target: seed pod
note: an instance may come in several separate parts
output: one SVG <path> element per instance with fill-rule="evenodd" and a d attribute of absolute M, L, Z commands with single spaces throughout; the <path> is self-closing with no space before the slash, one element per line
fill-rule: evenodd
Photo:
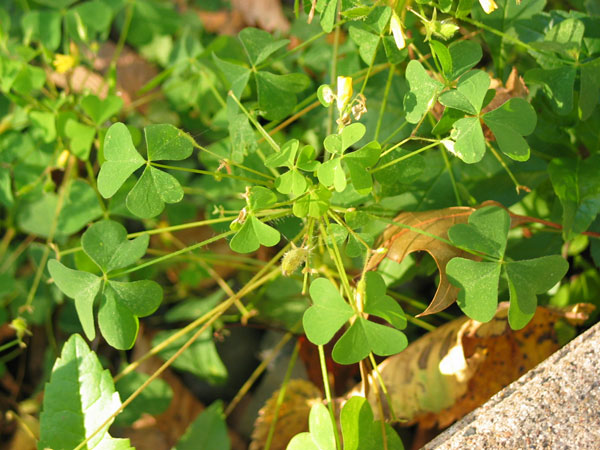
<path fill-rule="evenodd" d="M 296 271 L 299 266 L 307 260 L 309 253 L 308 247 L 296 247 L 292 244 L 293 248 L 285 253 L 281 261 L 281 268 L 283 276 L 289 276 Z"/>

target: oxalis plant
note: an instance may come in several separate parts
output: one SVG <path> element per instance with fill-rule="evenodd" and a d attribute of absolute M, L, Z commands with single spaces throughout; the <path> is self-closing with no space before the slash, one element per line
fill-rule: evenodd
<path fill-rule="evenodd" d="M 510 301 L 508 321 L 514 330 L 527 326 L 539 304 L 559 306 L 597 300 L 599 287 L 600 133 L 600 11 L 595 1 L 498 0 L 382 1 L 352 0 L 296 0 L 290 12 L 292 40 L 255 28 L 244 28 L 234 37 L 208 33 L 193 9 L 156 0 L 20 1 L 0 7 L 0 192 L 2 235 L 0 243 L 0 322 L 4 328 L 0 369 L 7 379 L 31 385 L 11 397 L 12 418 L 23 414 L 18 402 L 37 397 L 36 426 L 26 428 L 40 449 L 132 449 L 130 440 L 113 436 L 145 414 L 159 415 L 170 405 L 174 391 L 160 376 L 170 367 L 218 385 L 229 376 L 214 343 L 236 325 L 284 330 L 282 341 L 226 405 L 216 400 L 195 419 L 174 449 L 230 449 L 225 420 L 287 341 L 303 334 L 317 351 L 325 400 L 311 407 L 307 431 L 292 438 L 287 449 L 403 448 L 395 429 L 397 414 L 357 396 L 339 407 L 330 384 L 330 362 L 358 366 L 365 388 L 387 395 L 387 386 L 366 380 L 383 358 L 402 352 L 415 338 L 462 313 L 479 322 L 491 321 L 500 301 Z M 159 67 L 144 85 L 126 94 L 119 69 L 125 52 L 135 53 Z M 46 353 L 31 375 L 24 368 L 35 345 Z M 100 51 L 110 39 L 115 41 L 103 72 L 95 66 Z M 162 364 L 148 375 L 138 368 L 153 356 Z M 296 344 L 282 389 L 286 386 L 300 347 Z M 274 418 L 263 449 L 276 442 Z M 434 258 L 415 257 L 414 250 L 425 250 Z M 132 354 L 142 339 L 149 350 Z M 214 1 L 199 7 L 220 8 L 222 2 Z"/>

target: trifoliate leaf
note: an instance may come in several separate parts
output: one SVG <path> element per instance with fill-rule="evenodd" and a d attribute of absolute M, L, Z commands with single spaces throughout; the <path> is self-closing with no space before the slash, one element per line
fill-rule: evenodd
<path fill-rule="evenodd" d="M 142 218 L 151 218 L 161 213 L 164 208 L 165 203 L 176 203 L 182 200 L 184 192 L 176 178 L 169 174 L 163 171 L 150 166 L 147 166 L 138 181 L 127 196 L 126 201 L 127 208 L 134 214 Z"/>
<path fill-rule="evenodd" d="M 112 197 L 132 173 L 144 164 L 144 160 L 134 147 L 130 133 L 126 126 L 122 123 L 114 123 L 108 130 L 104 140 L 104 154 L 105 160 L 98 175 L 98 190 L 104 198 L 108 198 Z"/>
<path fill-rule="evenodd" d="M 241 30 L 238 36 L 252 65 L 255 66 L 260 64 L 268 58 L 272 54 L 289 43 L 289 40 L 285 39 L 275 40 L 271 34 L 263 30 L 255 28 L 248 27 Z"/>
<path fill-rule="evenodd" d="M 113 95 L 108 95 L 105 99 L 101 99 L 94 94 L 85 96 L 81 101 L 80 104 L 85 113 L 89 116 L 96 125 L 101 125 L 120 111 L 123 106 L 123 101 L 119 96 Z"/>
<path fill-rule="evenodd" d="M 333 284 L 328 280 L 324 278 L 318 278 L 311 283 L 309 291 L 313 304 L 304 314 L 303 319 L 303 325 L 307 338 L 316 345 L 323 345 L 329 342 L 340 328 L 354 313 L 351 307 L 345 302 L 340 294 Z"/>
<path fill-rule="evenodd" d="M 441 95 L 439 99 L 440 103 L 446 106 L 463 111 L 469 114 L 475 115 L 479 114 L 483 105 L 484 98 L 490 85 L 490 77 L 486 72 L 475 70 L 467 73 L 460 78 L 456 88 Z"/>
<path fill-rule="evenodd" d="M 239 253 L 250 253 L 257 250 L 262 245 L 269 247 L 276 245 L 280 240 L 280 232 L 262 222 L 252 214 L 249 214 L 242 226 L 237 232 L 230 242 L 231 249 Z"/>

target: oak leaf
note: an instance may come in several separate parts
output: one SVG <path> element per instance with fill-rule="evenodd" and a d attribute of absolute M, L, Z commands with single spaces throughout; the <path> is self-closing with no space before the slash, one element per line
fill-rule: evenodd
<path fill-rule="evenodd" d="M 467 222 L 470 215 L 476 209 L 468 207 L 451 207 L 446 209 L 416 212 L 403 212 L 394 219 L 395 224 L 388 226 L 381 236 L 379 247 L 367 264 L 367 270 L 375 270 L 384 258 L 389 258 L 399 263 L 409 254 L 416 251 L 425 251 L 433 257 L 440 273 L 440 280 L 435 295 L 429 306 L 418 316 L 432 314 L 443 310 L 456 301 L 459 289 L 451 284 L 446 275 L 446 265 L 453 257 L 461 257 L 471 259 L 476 259 L 473 255 L 465 252 L 448 243 L 447 230 L 454 225 Z"/>

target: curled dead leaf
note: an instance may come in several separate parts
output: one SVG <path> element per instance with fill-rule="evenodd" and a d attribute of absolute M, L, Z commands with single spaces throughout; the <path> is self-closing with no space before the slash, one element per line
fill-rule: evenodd
<path fill-rule="evenodd" d="M 284 450 L 292 437 L 301 432 L 308 431 L 308 418 L 311 407 L 317 402 L 321 402 L 321 392 L 315 385 L 308 381 L 298 379 L 288 382 L 283 401 L 280 406 L 272 442 L 270 446 L 270 450 Z M 261 409 L 255 423 L 249 450 L 260 450 L 264 448 L 275 413 L 279 390 L 277 390 Z"/>
<path fill-rule="evenodd" d="M 539 306 L 532 321 L 522 330 L 512 330 L 508 324 L 508 302 L 502 302 L 499 306 L 496 315 L 490 322 L 482 323 L 463 317 L 448 323 L 427 334 L 413 343 L 403 352 L 388 358 L 379 365 L 378 369 L 387 388 L 396 415 L 405 421 L 404 425 L 419 424 L 422 428 L 445 427 L 482 404 L 493 395 L 558 350 L 559 346 L 554 326 L 561 318 L 575 325 L 583 322 L 594 307 L 587 304 L 579 304 L 560 309 Z M 375 411 L 378 400 L 372 390 L 367 396 Z M 389 406 L 383 397 L 385 409 L 389 414 Z M 370 374 L 368 385 L 374 382 L 374 376 Z"/>
<path fill-rule="evenodd" d="M 452 207 L 446 209 L 416 212 L 403 212 L 393 220 L 399 225 L 391 225 L 386 228 L 380 239 L 379 249 L 385 249 L 385 252 L 377 251 L 368 262 L 366 270 L 375 270 L 384 258 L 389 258 L 399 263 L 409 254 L 416 251 L 425 251 L 433 257 L 440 273 L 440 281 L 433 299 L 428 307 L 420 315 L 432 314 L 443 310 L 456 301 L 459 289 L 452 285 L 447 278 L 445 269 L 448 262 L 455 257 L 474 259 L 475 257 L 439 239 L 448 240 L 447 231 L 451 226 L 461 223 L 466 223 L 470 214 L 476 209 L 468 207 Z"/>

